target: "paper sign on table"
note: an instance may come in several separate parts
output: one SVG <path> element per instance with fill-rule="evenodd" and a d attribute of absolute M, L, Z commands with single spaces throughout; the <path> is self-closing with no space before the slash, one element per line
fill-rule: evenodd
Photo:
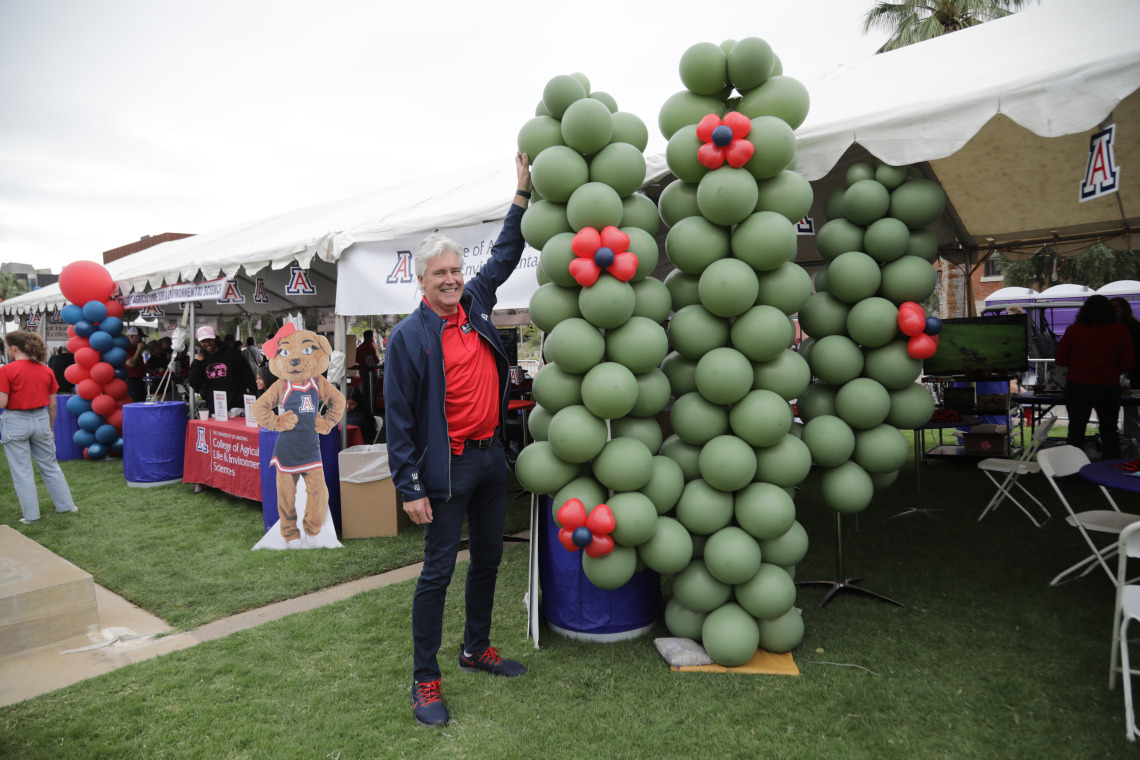
<path fill-rule="evenodd" d="M 229 419 L 227 401 L 227 393 L 224 391 L 213 391 L 214 418 L 219 421 L 224 422 Z"/>
<path fill-rule="evenodd" d="M 247 394 L 243 394 L 244 408 L 244 415 L 247 427 L 259 427 L 258 423 L 252 419 L 251 408 L 256 399 L 255 395 Z"/>

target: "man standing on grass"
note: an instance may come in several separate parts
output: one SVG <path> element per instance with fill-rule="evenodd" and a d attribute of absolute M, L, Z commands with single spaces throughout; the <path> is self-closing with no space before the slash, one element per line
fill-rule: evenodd
<path fill-rule="evenodd" d="M 525 246 L 519 225 L 530 196 L 530 175 L 526 154 L 516 154 L 517 190 L 489 260 L 465 286 L 461 246 L 436 233 L 423 240 L 415 253 L 415 270 L 423 298 L 420 307 L 396 326 L 387 343 L 384 383 L 388 451 L 394 482 L 412 521 L 425 527 L 424 563 L 413 600 L 412 625 L 414 657 L 413 715 L 421 725 L 446 726 L 450 716 L 442 700 L 441 675 L 436 655 L 441 645 L 445 596 L 454 570 L 464 518 L 468 521 L 470 559 L 466 587 L 466 625 L 457 663 L 460 670 L 512 677 L 526 673 L 524 665 L 501 657 L 489 642 L 494 594 L 503 545 L 507 472 L 502 438 L 509 376 L 506 354 L 490 316 L 497 300 L 496 291 L 511 276 Z"/>

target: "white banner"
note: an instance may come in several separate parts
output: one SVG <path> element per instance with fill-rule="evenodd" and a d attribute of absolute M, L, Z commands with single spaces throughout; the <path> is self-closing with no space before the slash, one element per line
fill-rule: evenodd
<path fill-rule="evenodd" d="M 182 283 L 170 285 L 151 291 L 131 293 L 121 299 L 125 308 L 133 309 L 175 302 L 198 301 L 208 300 L 217 301 L 227 295 L 227 279 L 223 277 L 214 280 L 198 283 Z"/>
<path fill-rule="evenodd" d="M 22 329 L 39 334 L 41 322 L 46 322 L 45 341 L 68 341 L 67 329 L 70 325 L 60 317 L 59 310 L 50 313 L 36 312 L 19 317 L 19 322 Z"/>
<path fill-rule="evenodd" d="M 412 254 L 424 236 L 417 235 L 386 242 L 356 243 L 346 250 L 338 263 L 338 277 L 336 313 L 346 315 L 406 314 L 414 310 L 422 298 L 414 272 Z M 440 231 L 464 248 L 464 280 L 470 280 L 489 259 L 490 251 L 503 224 L 499 221 Z M 538 288 L 536 276 L 540 253 L 527 245 L 513 274 L 498 290 L 497 309 L 528 308 L 532 293 Z"/>

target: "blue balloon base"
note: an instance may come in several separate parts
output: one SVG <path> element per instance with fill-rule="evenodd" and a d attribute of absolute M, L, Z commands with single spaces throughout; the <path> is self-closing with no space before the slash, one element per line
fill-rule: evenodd
<path fill-rule="evenodd" d="M 541 496 L 538 508 L 544 512 L 539 559 L 542 596 L 541 611 L 552 631 L 574 638 L 603 642 L 623 640 L 643 635 L 655 626 L 661 609 L 661 587 L 659 574 L 651 570 L 638 571 L 627 584 L 615 590 L 598 589 L 586 576 L 581 565 L 581 552 L 568 552 L 557 539 L 558 527 L 552 514 L 552 499 Z"/>
<path fill-rule="evenodd" d="M 179 400 L 128 404 L 123 407 L 124 473 L 128 485 L 134 487 L 149 487 L 182 482 L 186 432 L 188 425 L 188 408 L 186 403 Z"/>

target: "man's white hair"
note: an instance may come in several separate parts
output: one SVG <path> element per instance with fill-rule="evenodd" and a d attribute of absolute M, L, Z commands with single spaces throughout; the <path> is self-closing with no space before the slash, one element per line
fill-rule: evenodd
<path fill-rule="evenodd" d="M 414 270 L 417 277 L 423 277 L 427 270 L 429 263 L 449 250 L 456 253 L 462 266 L 464 259 L 462 248 L 457 242 L 439 233 L 433 233 L 420 242 L 414 255 Z"/>

